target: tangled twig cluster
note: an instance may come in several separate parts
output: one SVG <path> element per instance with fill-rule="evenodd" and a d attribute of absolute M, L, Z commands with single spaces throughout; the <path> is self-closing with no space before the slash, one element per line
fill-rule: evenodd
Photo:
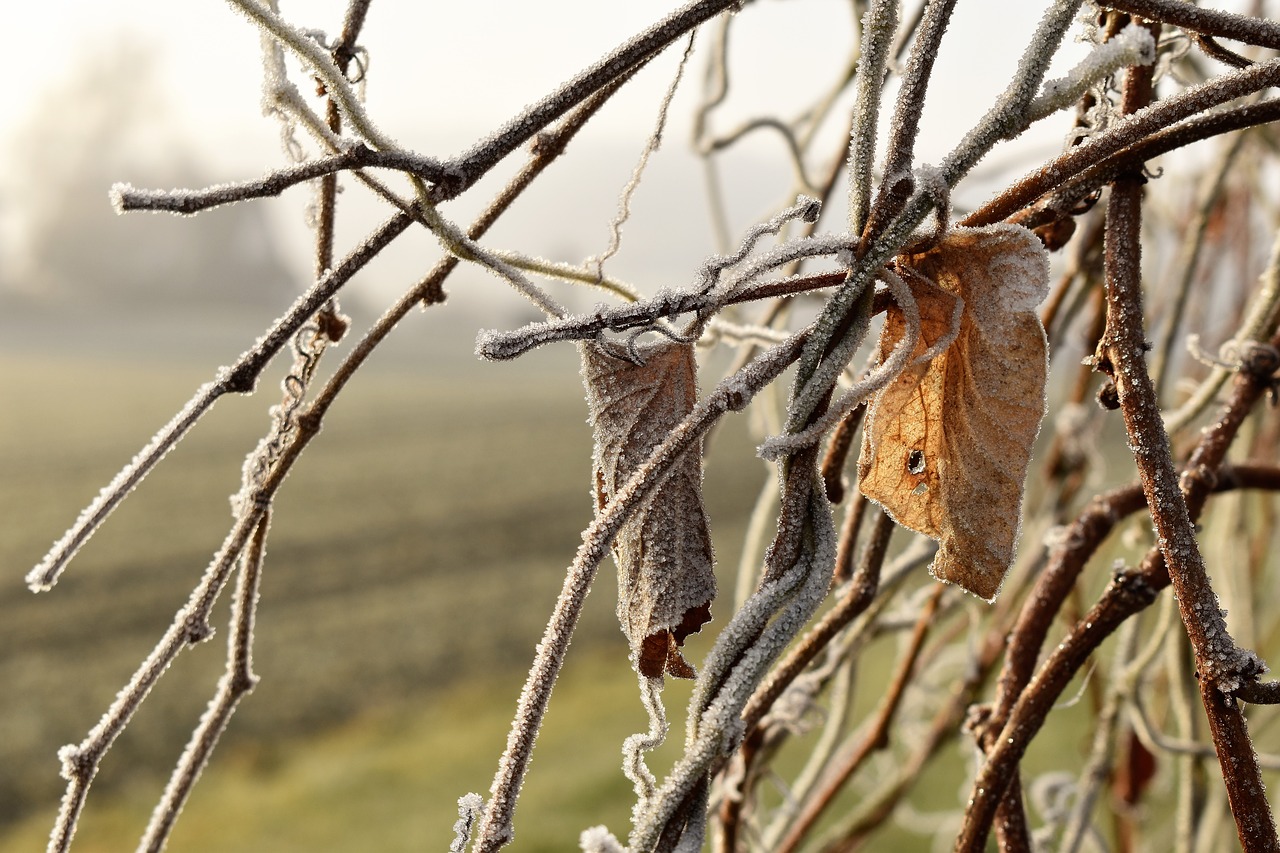
<path fill-rule="evenodd" d="M 817 841 L 823 851 L 852 849 L 883 828 L 945 742 L 968 730 L 981 752 L 968 801 L 948 826 L 956 850 L 980 850 L 993 827 L 1003 850 L 1026 850 L 1051 837 L 1073 850 L 1098 829 L 1100 786 L 1118 775 L 1118 745 L 1176 757 L 1176 843 L 1191 850 L 1199 817 L 1215 807 L 1193 765 L 1214 754 L 1240 841 L 1249 850 L 1280 849 L 1242 702 L 1276 702 L 1259 657 L 1232 634 L 1210 579 L 1218 577 L 1195 526 L 1215 493 L 1280 486 L 1272 422 L 1245 430 L 1258 401 L 1273 389 L 1280 299 L 1280 247 L 1255 288 L 1234 284 L 1249 300 L 1210 376 L 1187 398 L 1167 396 L 1177 349 L 1163 345 L 1158 371 L 1147 368 L 1148 330 L 1160 323 L 1166 342 L 1182 339 L 1188 304 L 1208 305 L 1191 268 L 1213 250 L 1208 225 L 1242 157 L 1274 179 L 1274 133 L 1244 132 L 1280 118 L 1280 101 L 1261 97 L 1280 80 L 1280 24 L 1169 0 L 1052 0 L 1007 85 L 936 167 L 916 161 L 921 115 L 956 2 L 926 2 L 904 20 L 899 0 L 854 1 L 857 35 L 844 70 L 794 121 L 765 115 L 718 134 L 715 122 L 733 87 L 731 34 L 742 0 L 694 0 L 637 35 L 455 158 L 419 155 L 384 134 L 364 108 L 360 34 L 370 2 L 353 0 L 335 40 L 289 23 L 268 0 L 230 0 L 263 33 L 267 107 L 280 118 L 291 163 L 257 180 L 183 192 L 112 188 L 116 209 L 191 213 L 317 183 L 315 283 L 233 364 L 220 370 L 102 493 L 27 579 L 34 590 L 49 590 L 78 549 L 222 395 L 252 393 L 263 368 L 289 345 L 295 358 L 266 436 L 246 461 L 232 528 L 184 607 L 96 728 L 61 755 L 68 788 L 49 849 L 68 850 L 91 783 L 107 751 L 179 652 L 208 638 L 214 602 L 237 577 L 226 673 L 147 828 L 141 849 L 160 850 L 239 700 L 254 687 L 251 650 L 257 593 L 274 496 L 348 382 L 412 307 L 444 303 L 443 282 L 462 261 L 487 269 L 546 314 L 540 323 L 480 335 L 477 355 L 500 361 L 558 341 L 579 340 L 600 358 L 645 363 L 644 333 L 733 349 L 735 362 L 711 389 L 631 447 L 648 423 L 625 424 L 595 516 L 572 563 L 532 665 L 488 798 L 463 797 L 453 850 L 496 851 L 514 838 L 516 803 L 552 690 L 596 572 L 610 552 L 652 570 L 666 531 L 650 523 L 670 481 L 727 413 L 752 408 L 771 426 L 760 452 L 772 465 L 728 614 L 695 674 L 668 644 L 703 625 L 643 624 L 633 642 L 663 637 L 656 670 L 634 656 L 651 729 L 626 741 L 624 768 L 638 795 L 626 845 L 602 826 L 583 832 L 585 850 L 700 850 L 710 832 L 715 850 L 799 850 L 845 790 L 861 785 L 861 800 Z M 710 41 L 709 73 L 694 125 L 723 245 L 731 244 L 715 159 L 754 132 L 781 134 L 796 182 L 774 214 L 748 229 L 734 252 L 711 252 L 687 288 L 644 295 L 603 272 L 682 76 L 672 83 L 604 255 L 575 267 L 486 246 L 485 233 L 599 109 L 651 59 L 686 38 L 689 49 Z M 1044 407 L 1009 375 L 1044 358 L 1040 322 L 1012 290 L 1028 274 L 1040 299 L 1041 246 L 1074 252 L 1042 315 L 1052 343 L 1083 336 L 1091 353 L 1061 405 L 1079 408 L 1092 388 L 1121 415 L 1139 483 L 1081 496 L 1098 478 L 1073 431 L 1105 414 L 1055 419 L 1041 483 L 1020 521 L 1021 485 L 1038 419 L 1015 437 L 986 406 Z M 1173 316 L 1160 316 L 1142 290 L 1144 163 L 1227 132 L 1238 134 L 1202 196 Z M 1098 694 L 1101 708 L 1087 770 L 1070 786 L 1071 808 L 1044 808 L 1034 828 L 1023 798 L 1042 804 L 1059 785 L 1021 782 L 1020 761 L 1070 682 L 1119 628 L 1124 636 Z M 342 285 L 399 236 L 418 225 L 437 237 L 445 256 L 367 329 L 323 383 L 317 368 L 348 328 L 335 300 Z M 951 198 L 979 162 L 1031 126 L 1074 106 L 1080 116 L 1066 149 L 951 225 Z M 957 234 L 1022 234 L 1036 270 L 1001 273 L 993 299 L 965 297 L 964 272 L 938 261 Z M 367 184 L 393 211 L 341 260 L 333 252 L 338 173 Z M 643 762 L 669 729 L 660 696 L 663 660 L 670 674 L 696 675 L 682 756 L 661 780 Z M 876 496 L 892 516 L 843 483 L 847 457 L 861 428 L 864 478 L 886 423 L 902 438 L 921 433 Z M 1079 581 L 1111 532 L 1145 510 L 1156 533 L 1142 557 L 1113 571 L 1098 597 Z M 439 210 L 532 140 L 526 164 L 467 229 Z M 882 698 L 854 732 L 855 668 L 874 641 L 903 638 Z M 979 594 L 989 599 L 1005 580 L 1020 523 L 1024 546 L 999 599 L 985 611 L 913 570 L 933 558 L 938 575 L 973 590 L 974 546 L 1005 536 Z M 598 287 L 625 301 L 573 316 L 552 295 L 553 280 Z M 1045 82 L 1050 63 L 1082 13 L 1092 52 L 1065 78 Z M 1003 533 L 982 529 L 942 493 L 1013 505 Z M 1144 647 L 1131 625 L 1173 585 L 1182 632 L 1169 615 Z M 775 757 L 788 748 L 806 749 L 803 770 L 774 795 Z M 321 111 L 290 81 L 284 54 L 298 58 L 321 90 Z M 900 525 L 940 539 L 940 554 L 921 539 L 894 557 L 889 540 Z M 883 161 L 875 153 L 888 81 L 898 82 Z M 1199 694 L 1213 749 L 1195 742 L 1188 694 Z M 1145 827 L 1137 811 L 1113 819 L 1119 850 Z M 851 369 L 882 312 L 881 348 L 865 370 Z M 843 180 L 848 190 L 848 222 L 832 222 L 827 203 Z M 849 112 L 827 158 L 815 152 L 833 115 Z M 1230 378 L 1230 394 L 1197 437 L 1187 437 Z M 784 413 L 764 397 L 795 367 Z M 1017 341 L 1000 324 L 1017 310 L 1027 316 Z M 1244 442 L 1258 462 L 1234 465 L 1226 454 Z M 1264 591 L 1269 564 L 1238 585 Z M 1145 780 L 1130 781 L 1131 806 L 1151 794 Z M 866 773 L 882 749 L 896 749 L 897 761 Z M 309 136 L 322 155 L 303 160 L 297 136 Z M 925 506 L 926 524 L 885 493 Z M 1153 718 L 1151 692 L 1157 683 L 1169 693 Z M 959 434 L 974 438 L 968 455 L 951 451 Z M 983 359 L 1025 348 L 1028 361 Z M 1045 648 L 1058 619 L 1067 629 L 1057 646 Z M 1181 727 L 1174 736 L 1156 731 L 1166 717 Z M 1146 665 L 1163 655 L 1170 664 L 1157 676 Z M 1276 199 L 1254 190 L 1261 211 Z M 1205 57 L 1228 70 L 1203 71 Z"/>

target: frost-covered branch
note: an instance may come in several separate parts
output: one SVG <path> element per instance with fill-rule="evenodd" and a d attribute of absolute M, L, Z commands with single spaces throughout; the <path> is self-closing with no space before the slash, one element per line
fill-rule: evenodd
<path fill-rule="evenodd" d="M 870 211 L 877 125 L 889 54 L 898 24 L 898 0 L 872 0 L 862 21 L 862 42 L 855 86 L 855 105 L 850 136 L 848 164 L 850 226 L 851 234 L 860 235 L 866 225 Z"/>
<path fill-rule="evenodd" d="M 737 5 L 742 0 L 695 0 L 617 48 L 556 90 L 509 121 L 490 136 L 448 163 L 449 167 L 463 176 L 462 184 L 445 192 L 437 192 L 438 200 L 451 197 L 467 189 L 509 154 L 555 120 L 619 77 L 624 77 L 637 66 L 707 20 Z"/>
<path fill-rule="evenodd" d="M 726 412 L 741 409 L 763 388 L 774 380 L 797 356 L 804 338 L 804 332 L 769 350 L 741 370 L 721 381 L 649 456 L 610 502 L 602 508 L 583 535 L 583 544 L 578 550 L 539 646 L 538 653 L 519 700 L 513 725 L 478 831 L 475 851 L 493 851 L 509 843 L 513 836 L 512 819 L 519 792 L 553 686 L 561 668 L 568 645 L 598 567 L 621 528 L 675 462 Z"/>
<path fill-rule="evenodd" d="M 1244 69 L 1225 73 L 1211 80 L 1160 100 L 1120 120 L 1100 134 L 1096 134 L 1049 163 L 1029 173 L 964 220 L 962 224 L 976 226 L 1000 221 L 1010 216 L 1068 178 L 1156 133 L 1171 133 L 1178 122 L 1208 111 L 1227 102 L 1280 84 L 1280 59 L 1272 59 Z"/>
<path fill-rule="evenodd" d="M 809 220 L 817 217 L 817 202 L 811 199 L 803 199 L 800 203 L 748 232 L 738 252 L 729 256 L 713 256 L 702 266 L 690 291 L 661 290 L 650 299 L 629 305 L 613 307 L 599 305 L 592 314 L 563 317 L 531 324 L 510 332 L 486 331 L 477 338 L 476 353 L 482 358 L 501 360 L 513 358 L 539 346 L 558 341 L 594 339 L 605 331 L 622 332 L 635 329 L 660 331 L 658 324 L 662 319 L 673 320 L 681 314 L 691 313 L 707 319 L 725 305 L 735 302 L 829 285 L 827 279 L 768 283 L 764 293 L 755 292 L 751 286 L 757 278 L 796 259 L 834 254 L 852 248 L 848 238 L 836 236 L 802 238 L 782 244 L 754 259 L 722 286 L 719 281 L 725 270 L 745 262 L 758 240 L 766 234 L 776 234 L 785 222 L 798 218 Z M 699 333 L 704 320 L 697 318 L 681 336 L 693 336 Z"/>
<path fill-rule="evenodd" d="M 332 55 L 312 37 L 292 26 L 272 9 L 255 0 L 227 0 L 231 5 L 293 52 L 311 72 L 323 81 L 326 93 L 338 107 L 349 124 L 375 147 L 384 150 L 393 150 L 400 147 L 377 128 L 367 114 L 360 99 L 347 77 L 337 66 Z"/>
<path fill-rule="evenodd" d="M 271 517 L 268 510 L 258 522 L 249 545 L 242 558 L 229 636 L 227 669 L 218 684 L 217 691 L 193 733 L 139 844 L 139 850 L 156 853 L 163 850 L 181 812 L 241 699 L 252 691 L 258 680 L 252 669 L 252 643 L 266 536 Z"/>
<path fill-rule="evenodd" d="M 82 513 L 75 523 L 36 567 L 27 576 L 26 581 L 33 591 L 45 591 L 51 588 L 66 565 L 120 503 L 209 410 L 220 397 L 228 393 L 251 394 L 261 372 L 300 327 L 352 277 L 393 240 L 407 229 L 412 220 L 405 214 L 395 214 L 346 257 L 331 273 L 323 277 L 295 302 L 286 313 L 271 326 L 260 340 L 230 367 L 220 369 L 214 381 L 203 385 L 177 415 L 154 436 L 151 440 Z"/>
<path fill-rule="evenodd" d="M 1184 0 L 1106 0 L 1106 6 L 1140 16 L 1150 21 L 1158 21 L 1205 35 L 1226 38 L 1266 48 L 1280 49 L 1280 23 L 1273 20 L 1237 14 L 1222 10 L 1200 7 Z"/>
<path fill-rule="evenodd" d="M 1028 105 L 1027 117 L 1029 122 L 1035 122 L 1059 110 L 1072 106 L 1094 85 L 1125 67 L 1151 64 L 1156 59 L 1156 42 L 1148 29 L 1135 23 L 1130 23 L 1116 37 L 1096 46 L 1093 51 L 1063 78 L 1045 81 L 1042 93 Z"/>
<path fill-rule="evenodd" d="M 199 190 L 150 190 L 136 188 L 126 183 L 118 183 L 111 188 L 111 202 L 117 212 L 154 211 L 189 215 L 227 204 L 253 199 L 277 196 L 292 186 L 341 171 L 373 167 L 393 169 L 434 182 L 447 181 L 448 173 L 438 160 L 395 150 L 385 151 L 373 149 L 359 141 L 351 143 L 340 153 L 274 171 L 258 180 L 218 185 Z"/>

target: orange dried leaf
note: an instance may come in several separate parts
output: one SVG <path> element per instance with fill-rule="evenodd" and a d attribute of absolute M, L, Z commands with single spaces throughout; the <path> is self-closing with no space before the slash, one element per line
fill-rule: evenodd
<path fill-rule="evenodd" d="M 1048 291 L 1048 254 L 1033 233 L 1018 226 L 1000 225 L 977 229 L 953 229 L 935 249 L 899 261 L 921 275 L 909 278 L 921 315 L 921 335 L 915 349 L 916 357 L 948 333 L 956 296 L 963 300 L 959 332 L 944 352 L 927 362 L 913 364 L 874 398 L 867 420 L 859 465 L 860 487 L 864 495 L 882 505 L 899 524 L 938 540 L 941 546 L 931 569 L 935 577 L 956 584 L 988 601 L 994 599 L 1011 565 L 1019 532 L 1026 469 L 1045 409 L 1047 342 L 1035 309 Z M 905 321 L 896 307 L 888 311 L 879 344 L 882 361 L 904 337 Z"/>
<path fill-rule="evenodd" d="M 687 450 L 619 532 L 612 547 L 619 574 L 618 617 L 631 646 L 633 659 L 641 674 L 654 678 L 665 672 L 676 677 L 692 678 L 695 672 L 678 651 L 688 634 L 696 633 L 710 618 L 710 603 L 715 594 L 714 564 L 709 525 L 703 502 L 701 447 L 695 446 Z M 637 349 L 644 363 L 638 365 L 612 355 L 593 342 L 581 345 L 583 372 L 595 440 L 594 465 L 597 506 L 602 509 L 668 434 L 692 409 L 697 399 L 696 364 L 692 345 L 664 339 Z"/>

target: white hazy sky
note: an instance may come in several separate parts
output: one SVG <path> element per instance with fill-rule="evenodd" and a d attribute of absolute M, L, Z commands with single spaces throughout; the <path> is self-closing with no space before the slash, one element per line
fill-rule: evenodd
<path fill-rule="evenodd" d="M 407 137 L 422 150 L 433 150 L 431 135 L 447 146 L 477 129 L 491 128 L 629 36 L 679 6 L 671 0 L 604 2 L 597 0 L 474 0 L 450 2 L 375 0 L 362 38 L 373 54 L 369 93 L 371 113 Z M 157 52 L 172 96 L 183 117 L 212 143 L 260 138 L 274 143 L 273 129 L 260 120 L 256 107 L 260 77 L 256 33 L 229 4 L 210 0 L 45 0 L 11 7 L 7 16 L 13 25 L 6 88 L 6 109 L 0 117 L 0 133 L 39 103 L 42 91 L 67 72 L 78 53 L 126 35 L 138 36 L 142 45 Z M 796 84 L 840 66 L 850 38 L 848 0 L 756 0 L 736 24 L 734 48 L 754 61 L 739 68 L 758 102 L 765 104 L 793 95 Z M 1043 3 L 969 0 L 959 4 L 948 43 L 968 45 L 968 50 L 943 50 L 939 102 L 955 103 L 947 96 L 986 78 L 992 91 L 1017 61 L 1016 50 L 1043 10 Z M 282 13 L 300 25 L 335 31 L 345 4 L 339 0 L 284 3 Z M 643 115 L 611 115 L 606 124 L 628 137 L 650 124 L 651 109 Z M 654 95 L 663 88 L 667 74 L 651 74 L 636 87 Z M 443 116 L 464 132 L 440 127 Z M 990 17 L 999 8 L 999 29 L 992 29 Z"/>
<path fill-rule="evenodd" d="M 674 0 L 546 0 L 539 2 L 508 0 L 374 0 L 362 40 L 372 56 L 368 87 L 369 113 L 382 128 L 416 151 L 439 156 L 454 154 L 620 42 L 680 5 Z M 260 64 L 257 32 L 226 3 L 215 0 L 44 0 L 9 7 L 8 71 L 3 81 L 6 108 L 0 112 L 0 150 L 85 51 L 102 51 L 122 38 L 157 56 L 168 108 L 181 124 L 182 134 L 220 180 L 254 177 L 282 163 L 276 126 L 259 113 Z M 756 0 L 740 15 L 734 31 L 735 93 L 718 120 L 723 129 L 736 117 L 774 113 L 789 115 L 827 85 L 845 61 L 853 35 L 848 0 Z M 919 159 L 937 162 L 987 106 L 1016 64 L 1018 51 L 1043 11 L 1043 3 L 962 0 L 943 51 L 923 122 Z M 556 245 L 524 248 L 550 254 L 599 251 L 607 237 L 605 225 L 675 67 L 678 48 L 645 72 L 600 117 L 592 131 L 596 144 L 622 152 L 620 171 L 601 180 L 610 186 L 592 187 L 594 233 L 584 236 L 576 225 L 560 236 L 540 236 Z M 689 119 L 700 85 L 706 50 L 698 51 L 675 105 L 663 155 L 676 158 L 688 149 Z M 285 1 L 282 12 L 298 25 L 336 32 L 345 4 L 339 0 Z M 1024 144 L 1044 151 L 1060 145 L 1065 119 Z M 750 149 L 764 158 L 779 153 L 776 138 L 762 138 Z M 775 188 L 760 188 L 764 198 L 779 198 L 788 177 L 784 168 Z M 1080 56 L 1080 46 L 1070 45 L 1056 72 L 1061 73 Z M 5 198 L 9 216 L 21 216 L 22 198 Z M 634 242 L 645 245 L 644 223 L 636 221 Z M 302 248 L 305 235 L 296 228 L 287 238 Z M 698 206 L 699 228 L 705 228 L 705 208 Z M 297 214 L 272 212 L 297 224 Z M 744 180 L 764 180 L 747 168 Z M 121 177 L 145 185 L 145 175 Z M 997 8 L 1000 27 L 991 26 Z M 453 215 L 465 219 L 465 205 Z"/>

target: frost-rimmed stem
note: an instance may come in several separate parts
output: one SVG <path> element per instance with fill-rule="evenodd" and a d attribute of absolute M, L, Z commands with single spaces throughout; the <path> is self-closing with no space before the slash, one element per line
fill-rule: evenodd
<path fill-rule="evenodd" d="M 820 849 L 825 853 L 844 853 L 861 848 L 868 837 L 891 818 L 897 806 L 920 780 L 926 767 L 942 746 L 956 737 L 961 724 L 1003 649 L 1004 632 L 995 627 L 987 635 L 964 674 L 932 719 L 925 734 L 919 739 L 915 747 L 898 765 L 898 769 L 863 798 L 857 808 L 826 836 Z"/>
<path fill-rule="evenodd" d="M 84 511 L 74 524 L 46 556 L 27 576 L 27 583 L 36 593 L 52 587 L 69 561 L 111 513 L 221 396 L 228 393 L 251 393 L 261 372 L 297 330 L 382 249 L 408 228 L 413 220 L 404 213 L 396 213 L 371 234 L 330 273 L 321 279 L 296 301 L 284 315 L 273 324 L 255 346 L 239 357 L 231 367 L 219 369 L 215 380 L 200 387 L 192 398 L 168 424 L 160 430 Z"/>
<path fill-rule="evenodd" d="M 862 39 L 855 85 L 855 105 L 849 152 L 849 201 L 851 234 L 860 235 L 868 221 L 871 202 L 874 158 L 880 107 L 889 56 L 898 23 L 899 0 L 873 0 L 862 21 Z"/>
<path fill-rule="evenodd" d="M 808 800 L 802 812 L 794 819 L 788 832 L 776 849 L 778 853 L 793 853 L 802 843 L 843 786 L 874 751 L 887 745 L 890 727 L 898 711 L 942 597 L 948 588 L 939 582 L 935 587 L 917 621 L 916 625 L 870 726 L 842 749 L 824 777 L 822 788 Z"/>
<path fill-rule="evenodd" d="M 255 0 L 226 0 L 230 5 L 243 13 L 253 22 L 291 50 L 324 84 L 327 96 L 336 104 L 352 127 L 379 149 L 390 150 L 400 147 L 393 140 L 383 134 L 372 122 L 346 76 L 338 67 L 332 55 L 314 39 L 292 26 L 271 9 Z"/>
<path fill-rule="evenodd" d="M 628 843 L 632 851 L 650 851 L 678 820 L 680 806 L 736 748 L 741 732 L 740 714 L 765 670 L 811 617 L 826 593 L 835 556 L 835 533 L 810 448 L 794 457 L 784 485 L 779 533 L 770 551 L 762 585 L 722 630 L 703 667 L 691 699 L 685 752 L 663 783 L 650 808 L 636 820 Z M 802 516 L 794 517 L 797 504 L 804 508 Z M 694 816 L 699 823 L 705 820 L 704 814 Z"/>
<path fill-rule="evenodd" d="M 1011 215 L 1012 220 L 1031 228 L 1044 224 L 1075 209 L 1102 186 L 1114 180 L 1119 174 L 1139 168 L 1147 161 L 1179 148 L 1219 135 L 1271 123 L 1280 119 L 1280 99 L 1272 99 L 1238 107 L 1213 110 L 1204 115 L 1189 118 L 1157 131 L 1099 161 L 1088 164 L 1080 171 L 1061 183 L 1038 203 L 1035 198 L 1025 199 L 1028 204 L 1035 202 L 1035 208 L 1026 208 Z M 988 224 L 989 210 L 985 207 L 967 217 L 962 224 Z"/>
<path fill-rule="evenodd" d="M 779 663 L 775 664 L 757 687 L 742 712 L 744 735 L 735 760 L 734 771 L 742 776 L 737 797 L 726 797 L 719 816 L 725 838 L 734 838 L 742 832 L 738 824 L 760 777 L 760 754 L 767 742 L 770 754 L 778 748 L 778 728 L 765 720 L 779 699 L 823 649 L 828 651 L 820 674 L 813 674 L 803 691 L 816 697 L 831 676 L 856 665 L 856 656 L 852 651 L 869 633 L 867 629 L 891 595 L 876 596 L 883 588 L 893 589 L 905 570 L 919 565 L 907 552 L 890 569 L 888 582 L 882 588 L 880 576 L 894 522 L 881 512 L 860 558 L 858 570 L 833 611 L 829 611 Z M 838 543 L 834 577 L 843 562 L 851 561 L 853 532 L 861 515 L 855 508 L 865 504 L 860 501 L 846 513 Z M 835 747 L 844 723 L 837 722 L 853 709 L 841 706 L 833 695 L 823 740 L 831 742 L 822 751 L 828 756 Z M 814 754 L 786 800 L 791 802 L 812 787 L 825 760 Z M 765 845 L 771 850 L 784 831 L 790 815 L 781 811 L 774 815 L 764 833 Z M 863 617 L 856 627 L 845 634 L 842 630 L 858 617 Z M 843 641 L 833 647 L 830 642 L 843 633 Z"/>
<path fill-rule="evenodd" d="M 614 537 L 643 501 L 661 483 L 671 467 L 726 412 L 742 409 L 758 391 L 776 378 L 798 355 L 807 330 L 766 351 L 743 369 L 721 381 L 667 436 L 588 526 L 550 618 L 520 698 L 510 734 L 478 831 L 474 851 L 494 851 L 509 843 L 513 835 L 512 822 L 516 801 L 549 699 L 582 608 L 600 563 L 607 555 Z"/>
<path fill-rule="evenodd" d="M 80 744 L 63 747 L 59 752 L 63 777 L 69 781 L 48 846 L 49 853 L 62 853 L 69 849 L 89 789 L 103 758 L 163 673 L 183 649 L 207 638 L 211 632 L 207 619 L 234 566 L 267 511 L 267 486 L 253 494 L 185 606 L 177 612 L 171 625 L 97 724 Z"/>
<path fill-rule="evenodd" d="M 1171 24 L 1186 30 L 1206 35 L 1231 39 L 1262 47 L 1280 50 L 1280 22 L 1209 8 L 1202 8 L 1181 0 L 1106 0 L 1105 6 L 1140 16 L 1148 20 Z"/>
<path fill-rule="evenodd" d="M 1111 360 L 1122 413 L 1168 572 L 1175 589 L 1183 621 L 1195 652 L 1201 693 L 1242 844 L 1248 849 L 1280 849 L 1280 844 L 1245 719 L 1230 694 L 1242 684 L 1254 681 L 1265 668 L 1256 656 L 1235 646 L 1211 585 L 1172 457 L 1168 438 L 1145 362 L 1145 343 L 1140 294 L 1140 228 L 1141 182 L 1135 178 L 1114 184 L 1107 211 L 1107 332 L 1099 349 Z"/>
<path fill-rule="evenodd" d="M 358 141 L 349 144 L 341 152 L 274 171 L 257 180 L 216 185 L 204 189 L 183 191 L 140 189 L 126 183 L 115 184 L 111 190 L 111 201 L 117 212 L 150 211 L 191 215 L 224 205 L 247 200 L 278 196 L 293 186 L 342 171 L 374 167 L 396 170 L 430 181 L 442 181 L 447 173 L 445 167 L 436 159 L 397 150 L 378 150 Z"/>
<path fill-rule="evenodd" d="M 802 639 L 757 688 L 743 712 L 744 727 L 750 733 L 791 683 L 844 628 L 871 605 L 880 590 L 880 575 L 892 533 L 897 525 L 884 511 L 877 511 L 869 539 L 862 553 L 857 570 L 837 603 Z M 837 566 L 841 560 L 843 549 L 838 549 Z M 856 514 L 850 512 L 849 519 L 857 518 Z"/>
<path fill-rule="evenodd" d="M 650 677 L 637 673 L 641 699 L 649 717 L 649 728 L 647 732 L 632 735 L 623 740 L 623 774 L 632 782 L 636 797 L 636 807 L 640 808 L 653 795 L 656 788 L 656 780 L 644 761 L 644 753 L 653 751 L 663 744 L 669 731 L 669 725 L 661 698 L 664 681 L 662 676 Z"/>
<path fill-rule="evenodd" d="M 264 511 L 242 558 L 232 617 L 232 629 L 229 635 L 227 669 L 218 684 L 217 692 L 192 735 L 161 799 L 157 804 L 137 849 L 153 853 L 163 850 L 181 811 L 241 699 L 252 691 L 258 680 L 252 669 L 252 641 L 266 537 L 270 521 L 270 509 Z"/>
<path fill-rule="evenodd" d="M 1029 173 L 962 221 L 965 226 L 979 226 L 1002 221 L 1085 169 L 1157 132 L 1173 132 L 1177 122 L 1225 103 L 1280 83 L 1280 57 L 1244 69 L 1224 73 L 1218 77 L 1156 102 L 1120 120 L 1109 129 L 1070 149 L 1053 161 Z"/>
<path fill-rule="evenodd" d="M 705 21 L 734 6 L 742 0 L 698 0 L 678 10 L 617 48 L 553 92 L 510 120 L 490 136 L 447 164 L 462 179 L 438 190 L 435 202 L 454 197 L 467 189 L 509 154 L 567 111 L 616 79 L 628 75 L 637 65 L 651 57 Z"/>
<path fill-rule="evenodd" d="M 945 33 L 957 0 L 933 0 L 922 5 L 922 15 L 903 77 L 891 122 L 882 183 L 876 203 L 876 208 L 863 216 L 863 221 L 852 223 L 860 237 L 860 248 L 877 239 L 879 232 L 898 211 L 914 189 L 914 181 L 909 178 L 914 158 L 914 149 L 919 130 L 919 123 L 930 78 L 942 39 Z"/>
<path fill-rule="evenodd" d="M 416 305 L 428 306 L 445 302 L 444 282 L 461 261 L 456 255 L 448 255 L 440 260 L 415 286 L 408 291 L 379 318 L 336 369 L 333 375 L 308 409 L 307 417 L 318 422 L 369 356 Z M 482 237 L 533 181 L 563 153 L 572 139 L 627 80 L 623 79 L 596 93 L 564 119 L 557 127 L 543 134 L 528 163 L 498 194 L 472 223 L 467 233 L 473 240 Z"/>
<path fill-rule="evenodd" d="M 659 320 L 689 313 L 704 315 L 725 305 L 786 293 L 828 287 L 835 283 L 831 277 L 815 277 L 751 286 L 753 279 L 798 258 L 831 255 L 852 246 L 845 236 L 819 236 L 798 239 L 782 245 L 756 259 L 725 288 L 712 291 L 697 289 L 682 291 L 662 290 L 650 299 L 626 305 L 598 309 L 590 315 L 571 315 L 533 323 L 512 331 L 486 331 L 477 338 L 476 353 L 485 359 L 501 360 L 515 358 L 534 348 L 558 341 L 591 339 L 605 331 L 621 332 L 633 329 L 653 327 Z"/>

